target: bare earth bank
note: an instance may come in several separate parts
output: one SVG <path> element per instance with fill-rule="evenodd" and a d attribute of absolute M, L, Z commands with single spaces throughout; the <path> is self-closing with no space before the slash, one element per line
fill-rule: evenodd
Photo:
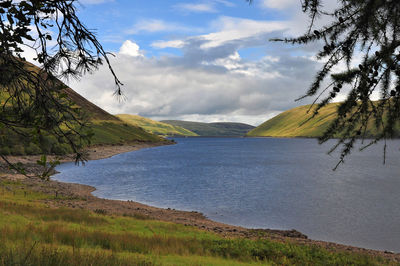
<path fill-rule="evenodd" d="M 143 217 L 182 224 L 197 227 L 203 230 L 211 231 L 227 237 L 266 238 L 285 242 L 289 241 L 309 245 L 318 245 L 334 251 L 344 251 L 364 253 L 374 256 L 383 256 L 400 262 L 400 254 L 386 251 L 378 251 L 327 242 L 308 239 L 305 235 L 295 230 L 250 229 L 221 223 L 210 220 L 201 213 L 193 211 L 191 212 L 172 209 L 164 209 L 146 205 L 137 202 L 103 199 L 96 197 L 91 194 L 96 188 L 86 185 L 60 182 L 52 180 L 48 181 L 43 181 L 37 178 L 28 178 L 22 175 L 14 173 L 8 170 L 3 162 L 0 166 L 0 180 L 17 180 L 28 186 L 31 190 L 61 196 L 70 200 L 46 200 L 44 203 L 51 207 L 64 207 L 86 209 L 98 212 L 110 214 L 124 215 L 136 217 Z M 106 158 L 118 154 L 156 146 L 165 145 L 165 143 L 137 143 L 130 145 L 116 146 L 99 146 L 90 148 L 88 152 L 88 159 L 95 160 Z M 20 162 L 24 164 L 27 171 L 31 173 L 40 172 L 37 165 L 32 163 L 39 159 L 39 156 L 11 156 L 7 158 L 14 163 Z M 64 157 L 59 160 L 63 162 L 71 161 L 73 157 Z"/>

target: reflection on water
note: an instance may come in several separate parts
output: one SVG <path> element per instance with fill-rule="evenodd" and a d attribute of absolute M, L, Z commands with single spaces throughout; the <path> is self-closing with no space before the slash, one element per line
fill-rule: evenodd
<path fill-rule="evenodd" d="M 158 147 L 118 155 L 111 158 L 97 161 L 91 161 L 84 167 L 77 167 L 72 163 L 66 163 L 56 168 L 61 174 L 54 176 L 56 180 L 88 184 L 96 187 L 95 195 L 110 199 L 133 200 L 161 207 L 200 211 L 212 219 L 227 223 L 250 227 L 288 229 L 297 229 L 311 238 L 348 244 L 369 248 L 400 251 L 400 166 L 398 162 L 400 141 L 392 141 L 390 147 L 396 147 L 388 151 L 388 160 L 386 165 L 382 164 L 383 151 L 381 146 L 375 146 L 361 153 L 354 151 L 345 164 L 336 171 L 331 170 L 339 159 L 336 155 L 326 156 L 329 145 L 319 146 L 314 139 L 233 138 L 232 138 L 183 138 L 177 139 L 178 145 Z"/>

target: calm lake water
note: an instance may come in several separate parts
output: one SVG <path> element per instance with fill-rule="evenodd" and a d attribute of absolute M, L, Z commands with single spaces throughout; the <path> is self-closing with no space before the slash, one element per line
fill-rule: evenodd
<path fill-rule="evenodd" d="M 104 160 L 91 161 L 84 167 L 77 167 L 72 163 L 66 163 L 56 167 L 61 173 L 53 177 L 57 180 L 91 185 L 96 187 L 95 195 L 103 198 L 136 201 L 160 207 L 199 211 L 215 221 L 255 228 L 296 229 L 314 239 L 336 242 L 368 248 L 400 252 L 400 174 L 399 153 L 400 141 L 391 142 L 386 165 L 382 165 L 383 155 L 382 145 L 376 145 L 363 152 L 354 151 L 345 164 L 335 171 L 331 170 L 339 159 L 337 155 L 327 155 L 330 144 L 321 146 L 313 139 L 239 138 L 177 138 L 178 145 L 166 146 L 146 149 L 118 155 Z"/>

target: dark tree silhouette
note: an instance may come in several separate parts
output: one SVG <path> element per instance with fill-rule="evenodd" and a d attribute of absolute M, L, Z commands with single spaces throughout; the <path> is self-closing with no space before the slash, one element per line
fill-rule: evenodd
<path fill-rule="evenodd" d="M 400 109 L 400 0 L 339 0 L 336 9 L 329 11 L 324 9 L 323 5 L 327 0 L 303 0 L 301 4 L 304 12 L 309 15 L 310 21 L 308 32 L 298 38 L 276 39 L 272 41 L 281 41 L 293 44 L 306 44 L 314 42 L 323 42 L 324 46 L 316 56 L 324 61 L 322 69 L 317 73 L 314 81 L 303 97 L 315 97 L 314 106 L 310 111 L 317 115 L 318 111 L 334 99 L 341 91 L 347 93 L 347 99 L 338 106 L 338 116 L 319 140 L 321 144 L 332 138 L 339 138 L 337 143 L 330 152 L 341 148 L 340 160 L 337 166 L 344 162 L 344 158 L 350 153 L 357 139 L 362 139 L 364 144 L 361 150 L 381 140 L 385 141 L 384 150 L 384 162 L 386 153 L 386 139 L 398 136 Z M 324 26 L 316 28 L 314 23 L 323 16 L 329 17 L 331 22 Z M 372 129 L 378 133 L 374 138 L 364 143 L 365 137 L 370 137 L 367 129 Z M 371 97 L 374 92 L 379 94 L 380 99 L 372 102 Z M 335 66 L 344 65 L 346 69 L 341 72 L 335 71 Z M 355 66 L 356 57 L 361 59 L 360 65 Z"/>
<path fill-rule="evenodd" d="M 51 136 L 59 142 L 66 144 L 75 154 L 76 162 L 85 161 L 81 147 L 90 141 L 91 133 L 81 112 L 68 98 L 64 91 L 65 85 L 59 81 L 71 78 L 78 78 L 84 73 L 93 71 L 105 61 L 115 79 L 116 90 L 115 95 L 121 96 L 121 84 L 110 65 L 107 54 L 92 31 L 85 27 L 76 15 L 76 0 L 61 1 L 45 0 L 16 1 L 8 0 L 1 0 L 0 5 L 0 88 L 0 129 L 3 134 L 16 134 L 38 142 L 45 136 Z M 35 62 L 41 66 L 40 70 L 25 61 L 24 54 L 27 50 L 34 51 L 36 55 Z M 7 158 L 3 152 L 0 156 L 7 162 Z"/>

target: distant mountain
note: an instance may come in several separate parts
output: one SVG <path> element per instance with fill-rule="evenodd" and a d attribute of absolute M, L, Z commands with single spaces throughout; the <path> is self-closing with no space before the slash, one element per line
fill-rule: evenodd
<path fill-rule="evenodd" d="M 206 123 L 188 121 L 172 120 L 164 120 L 160 122 L 169 124 L 175 126 L 179 126 L 189 130 L 201 136 L 243 136 L 249 131 L 255 127 L 247 124 L 241 123 L 226 122 Z"/>
<path fill-rule="evenodd" d="M 157 121 L 151 119 L 136 115 L 124 114 L 120 114 L 115 116 L 124 121 L 133 125 L 138 126 L 151 133 L 162 136 L 197 136 L 199 135 L 187 129 L 169 124 Z"/>
<path fill-rule="evenodd" d="M 311 105 L 305 105 L 288 110 L 280 114 L 265 122 L 256 128 L 248 132 L 246 136 L 257 137 L 318 137 L 322 136 L 332 122 L 337 116 L 337 108 L 340 103 L 330 103 L 319 111 L 319 114 L 304 124 L 313 114 L 313 111 L 307 112 Z M 372 122 L 368 126 L 366 133 L 366 137 L 373 137 L 377 135 L 377 131 Z"/>

